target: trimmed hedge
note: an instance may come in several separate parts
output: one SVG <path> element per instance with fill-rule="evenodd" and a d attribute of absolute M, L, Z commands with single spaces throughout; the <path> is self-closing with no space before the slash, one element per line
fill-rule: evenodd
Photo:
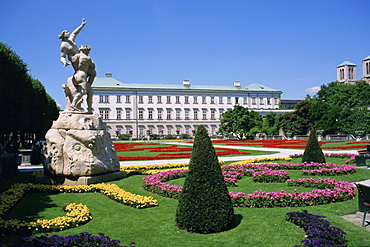
<path fill-rule="evenodd" d="M 225 182 L 221 170 L 214 148 L 206 130 L 203 126 L 199 126 L 195 136 L 192 155 L 190 160 L 188 173 L 185 180 L 183 189 L 180 195 L 175 219 L 177 227 L 185 231 L 200 233 L 207 233 L 220 232 L 228 229 L 233 219 L 234 212 L 232 202 Z"/>

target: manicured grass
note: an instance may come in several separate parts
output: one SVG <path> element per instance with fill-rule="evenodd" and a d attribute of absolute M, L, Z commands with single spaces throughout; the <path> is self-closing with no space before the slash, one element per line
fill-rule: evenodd
<path fill-rule="evenodd" d="M 34 220 L 42 218 L 51 218 L 63 215 L 62 207 L 70 202 L 82 203 L 88 206 L 91 211 L 93 218 L 87 225 L 55 233 L 64 236 L 85 231 L 95 234 L 102 232 L 112 238 L 121 240 L 122 245 L 135 241 L 137 246 L 143 247 L 170 246 L 250 246 L 283 247 L 297 245 L 304 239 L 303 231 L 291 223 L 285 222 L 285 213 L 305 209 L 312 213 L 328 216 L 328 220 L 335 226 L 340 228 L 347 232 L 348 246 L 359 247 L 370 246 L 370 233 L 353 224 L 346 221 L 338 216 L 357 212 L 358 208 L 357 198 L 349 201 L 311 207 L 273 208 L 235 208 L 235 227 L 227 231 L 214 234 L 196 234 L 179 231 L 175 226 L 174 218 L 178 201 L 149 193 L 141 188 L 143 175 L 134 175 L 121 180 L 112 182 L 124 189 L 133 193 L 156 197 L 160 206 L 144 209 L 133 209 L 108 199 L 99 193 L 50 194 L 42 193 L 28 193 L 20 203 L 6 215 L 6 219 L 15 218 L 30 220 Z M 278 191 L 285 188 L 283 184 L 262 184 L 249 182 L 247 177 L 238 182 L 238 187 L 231 187 L 230 190 L 247 192 L 262 189 L 266 191 Z M 338 180 L 357 181 L 368 179 L 370 175 L 370 170 L 360 168 L 355 174 L 333 177 Z M 30 180 L 29 173 L 20 173 L 5 181 L 0 181 L 0 190 L 4 190 L 13 182 L 26 182 Z M 8 243 L 17 239 L 13 237 L 5 237 L 0 239 L 0 243 Z M 298 171 L 290 171 L 292 178 L 305 177 Z M 171 183 L 181 183 L 180 179 L 171 181 Z M 327 162 L 333 162 L 331 157 Z M 289 187 L 291 191 L 295 187 Z"/>

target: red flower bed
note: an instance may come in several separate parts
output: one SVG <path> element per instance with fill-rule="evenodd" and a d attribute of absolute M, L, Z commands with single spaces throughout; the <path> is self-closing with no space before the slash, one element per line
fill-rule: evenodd
<path fill-rule="evenodd" d="M 240 140 L 236 141 L 230 140 L 214 140 L 211 142 L 216 143 L 223 143 L 227 145 L 246 145 L 244 146 L 253 145 L 262 145 L 262 147 L 273 148 L 285 148 L 304 149 L 306 146 L 307 140 Z M 368 143 L 366 142 L 349 142 L 345 144 L 349 146 L 324 147 L 321 148 L 326 149 L 362 149 L 366 148 L 366 145 L 348 145 L 351 144 L 357 144 Z M 345 143 L 345 141 L 319 141 L 319 145 L 322 146 L 329 143 L 336 143 L 341 142 Z"/>
<path fill-rule="evenodd" d="M 171 152 L 188 151 L 192 151 L 192 148 L 177 148 L 173 147 L 172 149 L 172 146 L 176 146 L 177 145 L 172 145 L 171 148 L 167 147 L 161 147 L 150 150 L 150 152 Z"/>
<path fill-rule="evenodd" d="M 168 159 L 190 158 L 191 154 L 192 148 L 178 148 L 177 145 L 172 145 L 168 147 L 156 147 L 150 148 L 152 147 L 133 148 L 138 145 L 157 145 L 160 143 L 115 143 L 114 145 L 117 151 L 138 151 L 149 150 L 149 152 L 176 152 L 187 151 L 190 153 L 160 153 L 155 156 L 134 156 L 136 157 L 128 156 L 118 156 L 119 161 L 142 160 Z M 216 148 L 216 152 L 217 155 L 220 156 L 235 154 L 250 154 L 250 152 L 240 152 L 239 150 L 224 148 Z M 218 150 L 223 150 L 221 151 L 217 151 Z"/>

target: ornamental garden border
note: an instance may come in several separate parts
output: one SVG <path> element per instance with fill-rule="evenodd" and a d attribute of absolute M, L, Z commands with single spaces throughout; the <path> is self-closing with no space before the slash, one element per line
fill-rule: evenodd
<path fill-rule="evenodd" d="M 286 169 L 301 169 L 308 168 L 316 170 L 327 169 L 334 175 L 345 174 L 351 174 L 356 171 L 356 167 L 352 167 L 347 165 L 340 165 L 328 163 L 311 163 L 291 164 L 287 163 L 277 164 L 241 164 L 238 161 L 237 164 L 233 164 L 222 167 L 225 180 L 229 185 L 235 185 L 236 181 L 244 176 L 250 176 L 257 173 L 256 177 L 261 174 L 262 178 L 255 182 L 283 182 L 287 181 L 288 186 L 312 187 L 317 189 L 307 192 L 299 192 L 296 190 L 288 192 L 283 191 L 277 192 L 272 192 L 256 191 L 250 195 L 243 192 L 236 192 L 230 191 L 229 193 L 235 207 L 254 207 L 258 208 L 267 207 L 286 207 L 309 206 L 338 202 L 355 198 L 355 188 L 353 184 L 345 181 L 338 181 L 329 178 L 323 179 L 302 178 L 298 179 L 288 179 L 285 171 L 281 170 L 276 173 L 277 168 Z M 173 185 L 166 182 L 170 180 L 186 176 L 187 169 L 176 170 L 160 172 L 143 178 L 144 182 L 143 188 L 148 191 L 169 198 L 178 198 L 179 194 L 182 190 L 182 186 Z M 270 176 L 274 177 L 271 180 Z M 258 172 L 265 171 L 262 173 Z"/>

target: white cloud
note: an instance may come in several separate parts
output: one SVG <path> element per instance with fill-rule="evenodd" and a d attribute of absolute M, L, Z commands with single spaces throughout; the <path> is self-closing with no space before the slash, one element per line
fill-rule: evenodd
<path fill-rule="evenodd" d="M 314 94 L 318 92 L 319 91 L 321 87 L 319 86 L 316 86 L 312 87 L 308 88 L 307 87 L 306 92 L 310 94 Z"/>

